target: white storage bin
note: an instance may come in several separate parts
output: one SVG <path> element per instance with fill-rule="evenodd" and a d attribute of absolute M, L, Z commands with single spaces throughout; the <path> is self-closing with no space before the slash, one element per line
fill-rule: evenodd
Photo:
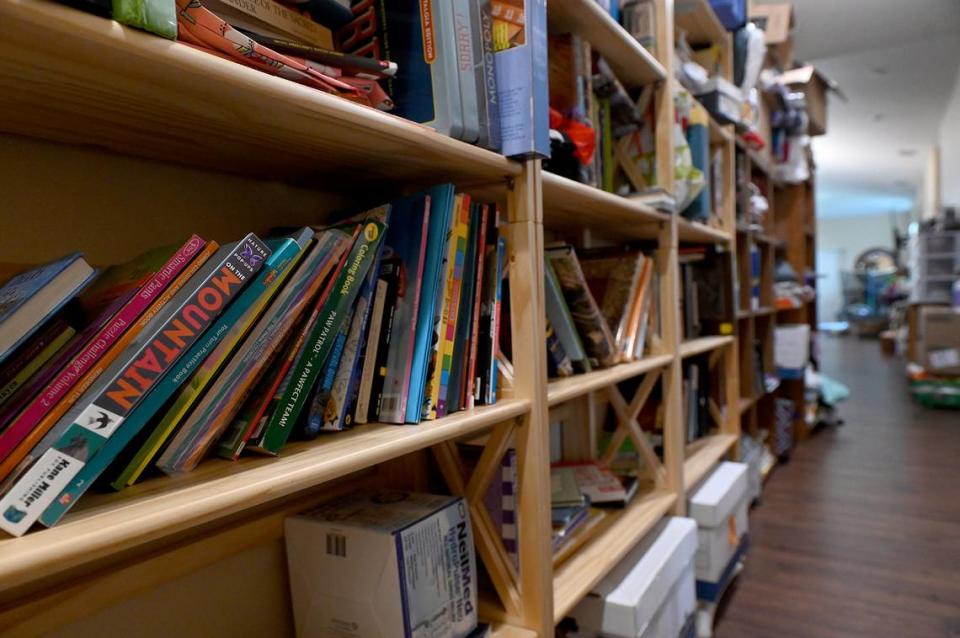
<path fill-rule="evenodd" d="M 693 562 L 697 549 L 697 524 L 691 518 L 667 518 L 656 526 L 578 606 L 571 615 L 576 619 L 582 636 L 602 636 L 612 638 L 660 638 L 677 636 L 695 609 L 696 599 Z"/>
<path fill-rule="evenodd" d="M 743 463 L 722 462 L 700 486 L 690 498 L 687 512 L 698 523 L 698 549 L 695 562 L 697 580 L 709 583 L 718 583 L 725 570 L 736 553 L 744 534 L 748 531 L 747 509 L 748 467 Z"/>

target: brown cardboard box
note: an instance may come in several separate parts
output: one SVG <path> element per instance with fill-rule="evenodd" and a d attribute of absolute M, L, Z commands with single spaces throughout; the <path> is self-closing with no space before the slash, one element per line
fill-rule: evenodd
<path fill-rule="evenodd" d="M 942 306 L 920 306 L 919 310 L 918 327 L 918 339 L 916 351 L 920 364 L 930 373 L 948 375 L 960 375 L 960 312 L 955 312 L 951 308 Z"/>
<path fill-rule="evenodd" d="M 795 22 L 791 3 L 779 3 L 777 4 L 751 4 L 749 17 L 752 22 L 764 31 L 764 40 L 767 45 L 769 54 L 773 59 L 774 63 L 782 69 L 789 69 L 793 63 L 793 50 L 794 44 L 792 32 Z"/>
<path fill-rule="evenodd" d="M 781 76 L 780 83 L 789 86 L 791 90 L 805 93 L 809 119 L 808 134 L 812 136 L 823 135 L 827 130 L 827 92 L 832 90 L 839 93 L 836 85 L 813 67 L 808 65 L 784 72 Z"/>

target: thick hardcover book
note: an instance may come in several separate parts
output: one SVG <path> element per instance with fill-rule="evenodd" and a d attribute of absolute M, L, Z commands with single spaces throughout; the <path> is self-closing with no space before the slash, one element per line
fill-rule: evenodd
<path fill-rule="evenodd" d="M 261 34 L 280 38 L 291 37 L 315 46 L 327 49 L 334 49 L 332 32 L 327 28 L 315 22 L 310 18 L 271 0 L 202 0 L 202 5 L 234 27 L 254 31 Z"/>
<path fill-rule="evenodd" d="M 309 348 L 296 362 L 292 379 L 280 403 L 267 424 L 256 450 L 277 454 L 286 442 L 332 349 L 337 334 L 349 316 L 363 283 L 384 238 L 385 228 L 383 224 L 371 221 L 365 223 L 356 237 L 345 266 L 338 275 L 330 295 L 323 304 L 318 321 L 307 340 Z"/>
<path fill-rule="evenodd" d="M 385 42 L 387 46 L 386 58 L 399 64 L 396 76 L 389 81 L 389 92 L 395 101 L 397 115 L 430 126 L 440 132 L 461 139 L 464 132 L 464 123 L 457 58 L 457 44 L 453 28 L 453 3 L 449 0 L 391 0 L 385 19 Z"/>
<path fill-rule="evenodd" d="M 43 339 L 38 339 L 31 347 L 22 360 L 17 362 L 16 370 L 6 371 L 8 375 L 13 374 L 0 382 L 0 406 L 21 388 L 70 341 L 76 333 L 74 328 L 62 322 L 57 322 L 56 329 L 45 333 Z"/>
<path fill-rule="evenodd" d="M 600 366 L 607 367 L 616 364 L 619 354 L 610 329 L 589 289 L 573 247 L 568 245 L 548 249 L 546 253 L 555 271 L 566 302 L 582 339 L 587 355 L 596 359 Z"/>
<path fill-rule="evenodd" d="M 54 442 L 61 432 L 71 425 L 81 409 L 73 406 L 87 390 L 176 293 L 216 250 L 216 244 L 207 242 L 194 235 L 167 260 L 112 317 L 106 320 L 90 334 L 85 347 L 71 361 L 65 362 L 59 375 L 48 383 L 0 436 L 0 455 L 5 457 L 0 466 L 0 479 L 14 474 L 36 458 L 33 448 L 41 447 L 37 453 L 41 453 Z M 51 428 L 62 431 L 52 435 Z M 112 306 L 105 313 L 113 312 Z"/>
<path fill-rule="evenodd" d="M 80 401 L 81 411 L 50 449 L 46 450 L 0 501 L 0 528 L 14 535 L 22 535 L 84 467 L 93 460 L 109 439 L 125 422 L 144 398 L 221 313 L 259 268 L 269 251 L 254 235 L 248 235 L 240 244 L 223 248 L 208 262 L 125 350 Z"/>
<path fill-rule="evenodd" d="M 469 340 L 472 333 L 473 307 L 475 296 L 477 257 L 477 239 L 479 234 L 484 205 L 479 203 L 472 203 L 470 207 L 470 217 L 459 299 L 459 314 L 456 324 L 456 332 L 454 337 L 450 379 L 446 394 L 446 413 L 452 413 L 461 410 L 467 404 L 464 395 L 466 383 L 470 345 Z"/>
<path fill-rule="evenodd" d="M 343 231 L 331 230 L 319 234 L 318 239 L 235 353 L 160 456 L 156 464 L 164 473 L 175 474 L 192 470 L 231 422 L 265 369 L 269 367 L 277 350 L 285 341 L 289 332 L 319 292 L 351 241 L 351 236 Z"/>
<path fill-rule="evenodd" d="M 130 423 L 108 443 L 118 461 L 107 475 L 113 488 L 118 490 L 134 483 L 149 465 L 185 414 L 221 368 L 291 272 L 313 237 L 313 231 L 305 228 L 296 238 L 274 239 L 266 242 L 271 252 L 259 273 L 209 331 L 183 358 L 183 364 L 175 373 L 168 375 L 138 410 L 138 414 L 144 421 L 137 429 Z M 143 432 L 147 436 L 136 439 L 137 445 L 130 446 L 137 436 L 133 430 L 141 430 L 152 414 L 163 414 L 155 426 Z M 175 399 L 166 411 L 161 412 L 168 399 L 176 394 Z"/>
<path fill-rule="evenodd" d="M 476 377 L 481 308 L 483 296 L 483 288 L 485 265 L 486 242 L 489 220 L 497 217 L 496 204 L 485 204 L 482 208 L 475 245 L 474 262 L 474 275 L 473 292 L 470 325 L 467 339 L 468 351 L 465 375 L 465 385 L 463 394 L 462 405 L 468 409 L 473 408 L 475 404 L 475 389 L 478 385 Z"/>
<path fill-rule="evenodd" d="M 386 291 L 384 313 L 381 323 L 377 353 L 371 386 L 369 403 L 364 422 L 375 421 L 381 418 L 381 407 L 384 394 L 385 382 L 388 377 L 389 370 L 388 366 L 389 360 L 388 356 L 392 349 L 392 343 L 395 336 L 399 338 L 399 333 L 396 329 L 396 318 L 399 307 L 399 300 L 403 284 L 403 264 L 397 259 L 384 263 L 381 272 L 381 280 L 387 284 Z"/>
<path fill-rule="evenodd" d="M 455 232 L 450 241 L 454 249 L 451 253 L 453 260 L 448 271 L 451 275 L 449 286 L 449 297 L 446 310 L 445 326 L 443 332 L 442 346 L 438 362 L 441 370 L 439 391 L 436 406 L 436 416 L 443 417 L 450 411 L 447 396 L 451 384 L 451 377 L 458 368 L 453 367 L 454 354 L 457 344 L 458 326 L 468 311 L 463 307 L 462 292 L 465 269 L 465 262 L 469 237 L 472 206 L 469 196 L 465 194 L 457 213 L 459 217 L 456 224 Z"/>
<path fill-rule="evenodd" d="M 400 279 L 396 294 L 396 299 L 387 344 L 381 342 L 382 356 L 386 356 L 386 363 L 377 367 L 385 372 L 381 379 L 373 381 L 381 391 L 373 393 L 379 421 L 390 423 L 404 423 L 411 384 L 412 364 L 416 348 L 418 323 L 422 317 L 421 299 L 423 295 L 424 273 L 431 230 L 432 192 L 440 192 L 434 189 L 397 200 L 393 204 L 391 222 L 386 241 L 400 261 L 396 274 Z M 435 251 L 430 253 L 432 261 L 438 259 Z M 432 295 L 429 314 L 432 320 Z"/>
<path fill-rule="evenodd" d="M 592 367 L 583 345 L 575 323 L 563 295 L 559 280 L 550 259 L 545 256 L 545 301 L 547 318 L 553 326 L 556 333 L 576 372 L 583 373 L 592 371 Z"/>
<path fill-rule="evenodd" d="M 480 111 L 479 102 L 481 87 L 477 85 L 480 78 L 476 65 L 480 52 L 475 48 L 479 42 L 475 37 L 475 27 L 471 14 L 471 6 L 475 0 L 452 0 L 452 22 L 448 25 L 440 25 L 441 30 L 451 30 L 455 35 L 455 49 L 463 117 L 463 131 L 459 139 L 469 143 L 477 143 L 480 130 Z"/>
<path fill-rule="evenodd" d="M 93 278 L 95 271 L 78 252 L 56 261 L 15 276 L 0 288 L 0 362 L 4 361 L 9 355 L 62 306 L 73 297 Z"/>
<path fill-rule="evenodd" d="M 494 49 L 493 22 L 491 0 L 470 0 L 471 21 L 473 26 L 474 73 L 478 89 L 479 131 L 478 144 L 489 149 L 499 152 L 501 148 L 500 115 L 497 87 Z"/>
<path fill-rule="evenodd" d="M 606 320 L 618 349 L 623 355 L 624 360 L 632 359 L 632 352 L 628 357 L 626 347 L 631 312 L 637 293 L 644 260 L 643 254 L 638 251 L 611 253 L 603 251 L 597 254 L 581 255 L 579 260 L 588 286 L 594 298 L 598 302 L 601 313 Z"/>
<path fill-rule="evenodd" d="M 546 0 L 517 0 L 512 2 L 492 2 L 497 93 L 499 102 L 503 154 L 509 156 L 533 156 L 550 157 Z"/>
<path fill-rule="evenodd" d="M 422 409 L 437 326 L 439 322 L 444 281 L 444 261 L 454 217 L 454 188 L 452 184 L 433 186 L 429 191 L 431 208 L 426 253 L 424 261 L 419 310 L 417 318 L 415 341 L 412 355 L 409 390 L 405 413 L 405 423 L 418 423 L 421 419 Z"/>

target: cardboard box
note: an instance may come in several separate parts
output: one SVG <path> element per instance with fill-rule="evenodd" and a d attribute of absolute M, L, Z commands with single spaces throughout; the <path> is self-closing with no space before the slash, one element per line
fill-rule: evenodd
<path fill-rule="evenodd" d="M 774 350 L 774 357 L 778 375 L 783 379 L 801 379 L 809 359 L 810 339 L 810 326 L 806 324 L 790 324 L 775 327 Z"/>
<path fill-rule="evenodd" d="M 784 72 L 781 76 L 780 83 L 788 86 L 791 90 L 804 93 L 809 121 L 807 133 L 812 136 L 823 135 L 827 130 L 827 97 L 828 91 L 839 93 L 837 86 L 814 67 L 809 65 Z"/>
<path fill-rule="evenodd" d="M 297 636 L 333 638 L 459 638 L 467 636 L 477 625 L 477 586 L 474 550 L 467 504 L 460 498 L 381 490 L 364 490 L 339 498 L 312 511 L 285 520 L 288 565 Z"/>
<path fill-rule="evenodd" d="M 918 311 L 918 330 L 916 350 L 919 364 L 931 373 L 945 375 L 960 375 L 960 312 L 956 312 L 949 307 L 941 306 L 919 306 Z"/>
<path fill-rule="evenodd" d="M 749 16 L 750 21 L 764 31 L 764 41 L 768 48 L 768 54 L 781 69 L 788 69 L 792 66 L 794 42 L 793 37 L 793 30 L 795 23 L 792 5 L 788 3 L 768 4 L 759 5 L 754 2 L 750 9 Z"/>
<path fill-rule="evenodd" d="M 729 563 L 736 553 L 744 534 L 748 531 L 747 509 L 748 471 L 747 465 L 740 463 L 722 462 L 689 498 L 688 513 L 698 524 L 698 547 L 695 564 L 697 580 L 709 583 L 718 583 Z"/>
<path fill-rule="evenodd" d="M 594 589 L 575 609 L 572 614 L 584 636 L 600 635 L 611 638 L 658 638 L 664 636 L 677 636 L 696 607 L 693 562 L 697 546 L 696 522 L 688 518 L 668 518 L 654 527 Z"/>

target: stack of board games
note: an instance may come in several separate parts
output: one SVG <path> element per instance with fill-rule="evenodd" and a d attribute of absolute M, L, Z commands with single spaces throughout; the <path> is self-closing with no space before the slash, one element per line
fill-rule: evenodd
<path fill-rule="evenodd" d="M 36 522 L 55 525 L 92 486 L 122 490 L 152 473 L 179 474 L 193 470 L 208 455 L 234 460 L 246 453 L 278 455 L 290 439 L 304 440 L 372 421 L 410 425 L 497 400 L 500 309 L 504 281 L 505 241 L 500 232 L 498 208 L 443 183 L 325 227 L 274 229 L 262 238 L 253 233 L 223 246 L 195 235 L 181 245 L 157 248 L 99 275 L 77 254 L 18 275 L 0 287 L 0 333 L 8 344 L 0 355 L 0 529 L 21 536 Z"/>
<path fill-rule="evenodd" d="M 551 376 L 567 376 L 638 359 L 648 351 L 657 333 L 657 296 L 658 286 L 655 257 L 633 248 L 594 249 L 577 252 L 571 245 L 550 246 L 545 252 L 545 297 L 548 328 L 547 339 L 548 368 Z"/>

